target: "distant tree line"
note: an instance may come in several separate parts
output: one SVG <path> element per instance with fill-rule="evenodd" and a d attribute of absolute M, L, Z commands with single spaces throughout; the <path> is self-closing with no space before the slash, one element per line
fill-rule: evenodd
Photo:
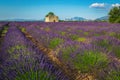
<path fill-rule="evenodd" d="M 118 7 L 114 7 L 110 10 L 109 15 L 109 22 L 114 23 L 120 23 L 120 6 Z"/>

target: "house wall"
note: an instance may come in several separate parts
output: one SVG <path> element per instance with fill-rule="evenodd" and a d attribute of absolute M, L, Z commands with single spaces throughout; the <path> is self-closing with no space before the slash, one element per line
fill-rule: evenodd
<path fill-rule="evenodd" d="M 47 18 L 46 16 L 45 21 L 45 22 L 49 22 L 50 21 L 48 16 Z"/>
<path fill-rule="evenodd" d="M 45 22 L 59 22 L 59 21 L 57 16 L 49 16 L 45 18 Z"/>

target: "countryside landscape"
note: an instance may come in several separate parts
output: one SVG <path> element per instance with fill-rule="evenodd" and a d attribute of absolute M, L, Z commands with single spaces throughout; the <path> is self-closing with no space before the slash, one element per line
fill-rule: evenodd
<path fill-rule="evenodd" d="M 67 4 L 68 0 L 64 0 L 58 1 L 54 0 L 48 1 L 50 0 L 39 0 L 35 2 L 32 0 L 19 1 L 17 0 L 11 0 L 12 2 L 8 0 L 2 0 L 0 4 L 0 9 L 3 8 L 3 10 L 0 14 L 0 80 L 120 80 L 120 7 L 119 0 L 110 0 L 112 1 L 104 0 L 100 0 L 102 1 L 96 0 L 92 1 L 86 0 L 82 2 L 79 0 L 71 0 Z M 36 10 L 40 7 L 40 12 Z M 12 11 L 8 13 L 9 9 Z"/>

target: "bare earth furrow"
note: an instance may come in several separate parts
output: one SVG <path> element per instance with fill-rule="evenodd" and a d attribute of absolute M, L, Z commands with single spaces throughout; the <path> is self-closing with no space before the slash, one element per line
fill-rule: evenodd
<path fill-rule="evenodd" d="M 42 43 L 40 43 L 35 39 L 28 33 L 26 31 L 22 31 L 21 29 L 22 33 L 26 36 L 25 37 L 32 41 L 34 45 L 40 49 L 46 56 L 47 54 L 47 58 L 48 57 L 50 61 L 52 61 L 55 66 L 60 68 L 63 72 L 65 74 L 67 74 L 65 75 L 71 79 L 69 80 L 94 80 L 93 76 L 89 74 L 81 74 L 80 71 L 73 69 L 71 69 L 71 68 L 67 66 L 62 62 L 54 55 L 52 54 L 56 53 L 52 50 L 48 48 L 44 47 Z"/>

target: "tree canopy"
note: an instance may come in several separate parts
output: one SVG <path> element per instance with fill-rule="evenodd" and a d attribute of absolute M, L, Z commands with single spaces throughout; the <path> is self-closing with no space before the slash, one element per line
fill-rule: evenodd
<path fill-rule="evenodd" d="M 53 12 L 49 12 L 46 16 L 46 17 L 49 16 L 54 16 L 54 13 Z"/>
<path fill-rule="evenodd" d="M 114 23 L 120 23 L 120 6 L 118 7 L 114 7 L 110 10 L 109 15 L 109 22 Z"/>

